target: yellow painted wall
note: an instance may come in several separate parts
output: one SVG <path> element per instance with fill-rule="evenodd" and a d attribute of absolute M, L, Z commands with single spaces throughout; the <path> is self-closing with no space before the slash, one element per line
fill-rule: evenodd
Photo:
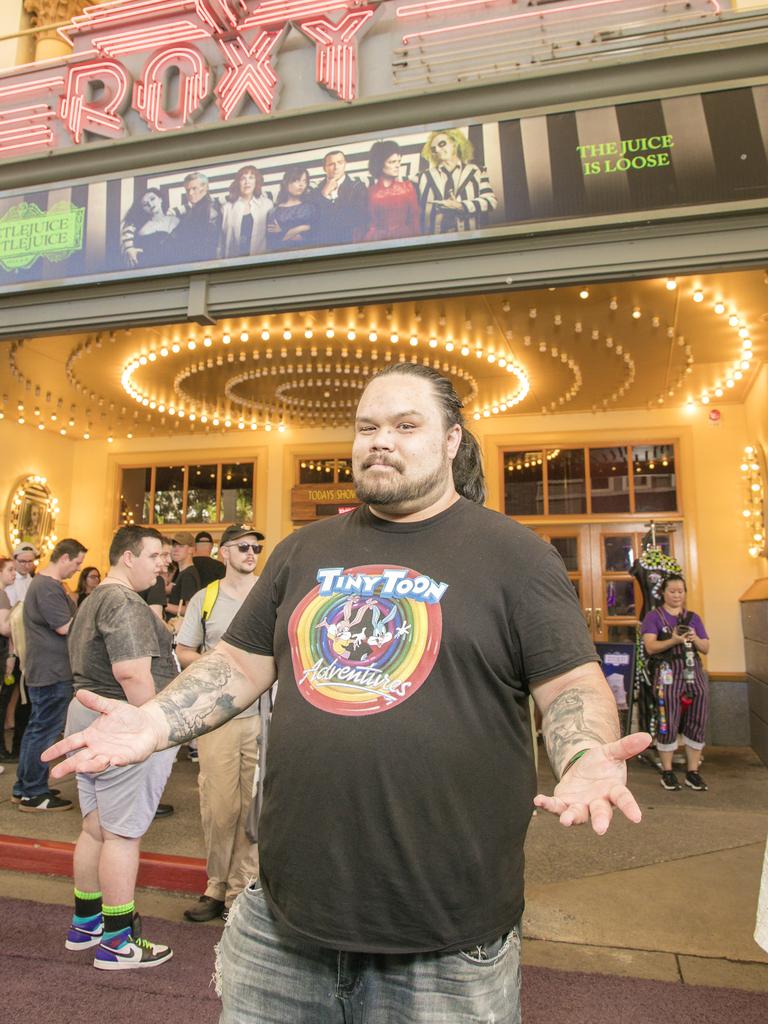
<path fill-rule="evenodd" d="M 12 67 L 32 60 L 34 55 L 34 36 L 8 39 L 0 42 L 0 69 Z M 29 26 L 29 19 L 23 8 L 23 0 L 3 0 L 0 4 L 0 37 L 11 36 Z"/>
<path fill-rule="evenodd" d="M 4 555 L 8 546 L 7 510 L 9 499 L 21 477 L 37 475 L 46 477 L 53 494 L 58 499 L 61 513 L 57 520 L 55 532 L 59 538 L 70 536 L 71 525 L 72 491 L 76 485 L 73 470 L 74 442 L 47 432 L 40 432 L 28 426 L 21 426 L 5 419 L 0 422 L 0 516 L 2 520 L 0 550 Z"/>

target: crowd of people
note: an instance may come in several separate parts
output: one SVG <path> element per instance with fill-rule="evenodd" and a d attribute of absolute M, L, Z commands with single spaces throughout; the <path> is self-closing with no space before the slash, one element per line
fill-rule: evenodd
<path fill-rule="evenodd" d="M 139 706 L 148 700 L 219 639 L 256 581 L 255 571 L 265 536 L 247 523 L 227 527 L 220 539 L 217 558 L 212 558 L 213 536 L 207 531 L 163 537 L 152 528 L 125 526 L 117 530 L 109 551 L 109 567 L 103 579 L 99 567 L 82 565 L 88 548 L 71 537 L 56 543 L 47 565 L 35 572 L 37 553 L 30 544 L 19 544 L 12 557 L 0 559 L 0 653 L 6 673 L 3 689 L 4 762 L 19 761 L 11 798 L 22 813 L 68 812 L 74 804 L 50 785 L 42 752 L 60 736 L 84 729 L 98 716 L 72 698 L 79 688 Z M 77 790 L 83 826 L 74 851 L 74 912 L 66 940 L 67 950 L 95 948 L 94 965 L 101 970 L 116 970 L 165 962 L 172 954 L 169 947 L 144 940 L 133 900 L 141 839 L 154 818 L 174 813 L 172 806 L 159 802 L 179 749 L 174 746 L 139 765 L 116 767 L 96 775 L 77 773 Z M 206 891 L 183 915 L 191 922 L 225 918 L 234 899 L 258 872 L 257 846 L 247 835 L 246 821 L 256 789 L 261 719 L 269 705 L 261 701 L 201 745 L 199 780 L 201 811 L 209 874 Z M 74 592 L 66 584 L 79 573 Z M 27 701 L 19 700 L 22 679 Z"/>
<path fill-rule="evenodd" d="M 299 164 L 285 169 L 276 196 L 266 191 L 263 172 L 252 163 L 239 167 L 225 194 L 213 196 L 209 176 L 199 171 L 190 172 L 183 180 L 184 197 L 178 206 L 170 208 L 166 192 L 151 186 L 139 194 L 122 221 L 121 242 L 124 259 L 129 267 L 145 267 L 200 260 L 226 259 L 318 246 L 342 245 L 476 230 L 498 203 L 486 171 L 473 162 L 473 145 L 462 131 L 454 128 L 431 132 L 421 153 L 423 168 L 412 181 L 402 176 L 403 148 L 394 140 L 374 141 L 368 157 L 368 184 L 348 173 L 346 154 L 338 149 L 325 154 L 320 172 Z"/>

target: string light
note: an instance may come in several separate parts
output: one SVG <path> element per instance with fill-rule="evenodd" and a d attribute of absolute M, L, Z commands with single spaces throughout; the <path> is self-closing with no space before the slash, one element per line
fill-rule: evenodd
<path fill-rule="evenodd" d="M 744 508 L 742 514 L 747 537 L 747 551 L 751 558 L 767 557 L 763 480 L 760 465 L 757 459 L 757 446 L 747 445 L 745 449 L 740 467 L 745 488 Z"/>

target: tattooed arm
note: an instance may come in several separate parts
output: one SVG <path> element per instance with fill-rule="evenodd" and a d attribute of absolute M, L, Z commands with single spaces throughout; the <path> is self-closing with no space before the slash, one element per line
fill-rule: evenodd
<path fill-rule="evenodd" d="M 248 707 L 273 684 L 276 676 L 273 658 L 247 653 L 221 640 L 215 648 L 190 664 L 175 681 L 155 698 L 153 711 L 162 732 L 167 724 L 168 735 L 162 747 L 178 745 L 217 728 Z"/>
<path fill-rule="evenodd" d="M 46 750 L 42 758 L 47 762 L 66 754 L 72 755 L 52 769 L 51 777 L 60 778 L 72 772 L 98 773 L 110 766 L 120 766 L 142 761 L 156 751 L 177 745 L 217 728 L 246 708 L 271 686 L 276 676 L 273 658 L 244 652 L 222 641 L 216 648 L 191 664 L 162 692 L 140 707 L 102 697 L 85 690 L 78 690 L 77 698 L 86 707 L 102 715 L 84 731 L 72 734 Z"/>
<path fill-rule="evenodd" d="M 589 663 L 532 688 L 533 697 L 542 714 L 542 730 L 550 763 L 558 779 L 571 758 L 579 751 L 619 739 L 619 725 L 616 702 L 598 665 Z"/>
<path fill-rule="evenodd" d="M 647 733 L 638 733 L 619 738 L 619 725 L 615 701 L 599 667 L 590 663 L 532 688 L 533 698 L 542 713 L 542 729 L 551 766 L 559 780 L 552 797 L 539 793 L 534 802 L 536 806 L 556 814 L 564 826 L 591 821 L 594 831 L 602 836 L 609 826 L 615 806 L 630 820 L 640 822 L 641 811 L 626 785 L 626 762 L 647 747 L 651 739 Z M 587 753 L 574 760 L 582 750 Z"/>

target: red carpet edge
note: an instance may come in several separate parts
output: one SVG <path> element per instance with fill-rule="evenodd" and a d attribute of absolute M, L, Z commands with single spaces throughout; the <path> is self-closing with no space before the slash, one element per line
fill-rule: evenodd
<path fill-rule="evenodd" d="M 74 845 L 70 843 L 32 839 L 0 834 L 0 869 L 67 877 L 72 877 L 72 861 Z M 141 851 L 138 881 L 139 886 L 177 892 L 198 893 L 204 891 L 207 883 L 206 865 L 204 859 L 154 853 L 150 851 Z"/>

